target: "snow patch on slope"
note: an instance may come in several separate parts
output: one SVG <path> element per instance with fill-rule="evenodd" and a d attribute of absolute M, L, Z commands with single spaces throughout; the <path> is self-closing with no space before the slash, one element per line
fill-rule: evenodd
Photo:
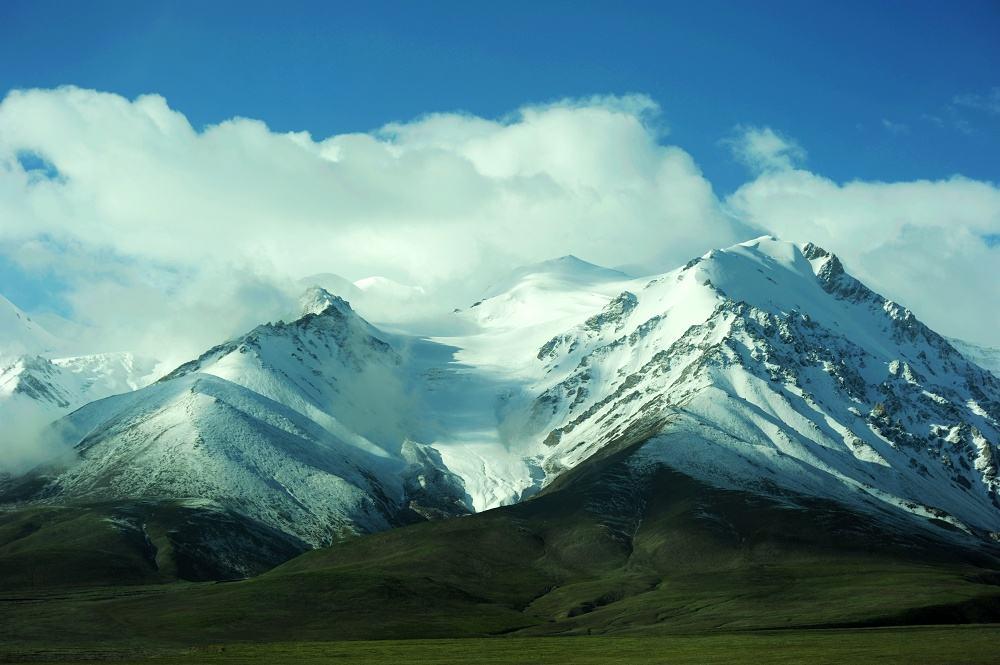
<path fill-rule="evenodd" d="M 16 358 L 25 355 L 47 355 L 58 352 L 65 345 L 42 326 L 0 294 L 0 364 L 8 364 Z"/>

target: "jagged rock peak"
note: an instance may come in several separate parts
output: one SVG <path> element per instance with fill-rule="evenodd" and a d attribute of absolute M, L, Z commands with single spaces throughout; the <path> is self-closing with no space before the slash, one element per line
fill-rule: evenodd
<path fill-rule="evenodd" d="M 338 296 L 332 294 L 321 287 L 317 286 L 312 286 L 305 291 L 299 298 L 301 316 L 305 316 L 311 314 L 321 314 L 330 308 L 333 307 L 342 313 L 346 313 L 352 311 L 349 303 Z"/>
<path fill-rule="evenodd" d="M 585 328 L 596 330 L 609 323 L 620 323 L 635 309 L 638 303 L 637 295 L 629 291 L 624 291 L 609 302 L 601 312 L 590 317 L 584 324 Z"/>
<path fill-rule="evenodd" d="M 802 248 L 802 252 L 806 259 L 812 260 L 831 256 L 831 253 L 811 242 L 807 242 Z"/>

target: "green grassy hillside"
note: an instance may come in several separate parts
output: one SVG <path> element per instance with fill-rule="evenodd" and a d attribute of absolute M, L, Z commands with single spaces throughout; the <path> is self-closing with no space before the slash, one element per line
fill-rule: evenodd
<path fill-rule="evenodd" d="M 305 544 L 233 512 L 172 501 L 159 502 L 97 503 L 66 506 L 44 505 L 0 509 L 0 590 L 17 591 L 120 585 L 158 584 L 182 580 L 207 580 L 236 579 L 261 573 L 306 550 Z"/>
<path fill-rule="evenodd" d="M 8 592 L 0 601 L 0 619 L 8 648 L 31 649 L 44 645 L 128 648 L 176 647 L 220 643 L 561 635 L 662 635 L 821 627 L 935 623 L 989 622 L 1000 618 L 1000 578 L 992 552 L 943 539 L 946 534 L 908 522 L 892 527 L 831 503 L 791 496 L 768 497 L 714 489 L 666 468 L 639 479 L 624 461 L 627 452 L 583 466 L 550 491 L 522 504 L 461 518 L 419 524 L 353 540 L 303 554 L 260 576 L 238 582 Z"/>

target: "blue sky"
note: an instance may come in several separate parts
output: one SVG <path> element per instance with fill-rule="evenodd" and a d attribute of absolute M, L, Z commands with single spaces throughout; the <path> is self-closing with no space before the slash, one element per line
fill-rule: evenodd
<path fill-rule="evenodd" d="M 63 2 L 4 0 L 0 13 L 0 293 L 36 316 L 50 311 L 91 326 L 100 350 L 131 349 L 135 339 L 156 348 L 155 327 L 173 343 L 186 334 L 192 354 L 271 315 L 295 280 L 309 273 L 337 272 L 352 280 L 376 274 L 421 287 L 447 308 L 476 300 L 477 289 L 516 265 L 570 253 L 598 263 L 648 271 L 667 270 L 707 250 L 768 232 L 787 239 L 816 242 L 838 253 L 852 272 L 945 333 L 1000 345 L 1000 4 L 988 1 L 575 3 Z"/>
<path fill-rule="evenodd" d="M 124 94 L 160 93 L 198 127 L 237 115 L 262 119 L 275 131 L 308 130 L 316 136 L 367 130 L 429 112 L 462 110 L 493 118 L 526 104 L 595 94 L 643 92 L 660 104 L 673 141 L 692 153 L 721 194 L 735 189 L 747 176 L 718 142 L 738 124 L 767 125 L 795 138 L 808 152 L 807 166 L 836 180 L 938 178 L 956 173 L 996 182 L 1000 177 L 1000 99 L 989 97 L 1000 84 L 1000 4 L 994 1 L 768 2 L 503 3 L 433 2 L 422 3 L 100 2 L 79 3 L 7 0 L 0 7 L 0 90 L 70 84 Z"/>

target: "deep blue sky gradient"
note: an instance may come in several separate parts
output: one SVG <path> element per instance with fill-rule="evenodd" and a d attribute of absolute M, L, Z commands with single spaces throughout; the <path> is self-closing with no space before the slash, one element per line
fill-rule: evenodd
<path fill-rule="evenodd" d="M 347 131 L 362 131 L 429 112 L 460 110 L 495 118 L 524 104 L 599 93 L 645 92 L 662 105 L 671 141 L 691 152 L 721 194 L 728 193 L 747 177 L 719 142 L 737 124 L 767 125 L 798 140 L 809 154 L 808 168 L 838 180 L 940 178 L 956 173 L 993 181 L 1000 180 L 1000 115 L 953 105 L 956 94 L 987 94 L 1000 83 L 1000 2 L 965 0 L 953 2 L 890 1 L 634 2 L 370 2 L 360 3 L 246 2 L 61 2 L 6 0 L 0 4 L 0 90 L 73 84 L 132 96 L 156 91 L 198 127 L 237 115 L 262 119 L 275 130 L 309 130 L 316 138 Z M 907 126 L 901 133 L 888 130 L 883 120 Z"/>
<path fill-rule="evenodd" d="M 197 127 L 238 116 L 262 119 L 274 130 L 309 130 L 317 139 L 336 133 L 368 130 L 430 112 L 458 110 L 497 118 L 524 104 L 600 94 L 647 93 L 662 106 L 670 141 L 691 153 L 722 197 L 751 177 L 721 142 L 738 125 L 765 125 L 797 140 L 808 152 L 806 168 L 841 182 L 856 179 L 889 181 L 961 175 L 1000 182 L 1000 113 L 954 104 L 957 95 L 987 95 L 1000 85 L 1000 0 L 811 2 L 806 0 L 663 2 L 344 2 L 84 2 L 3 0 L 0 4 L 0 96 L 12 89 L 70 84 L 123 94 L 160 93 Z M 0 264 L 0 283 L 28 309 L 52 298 L 13 266 Z"/>

